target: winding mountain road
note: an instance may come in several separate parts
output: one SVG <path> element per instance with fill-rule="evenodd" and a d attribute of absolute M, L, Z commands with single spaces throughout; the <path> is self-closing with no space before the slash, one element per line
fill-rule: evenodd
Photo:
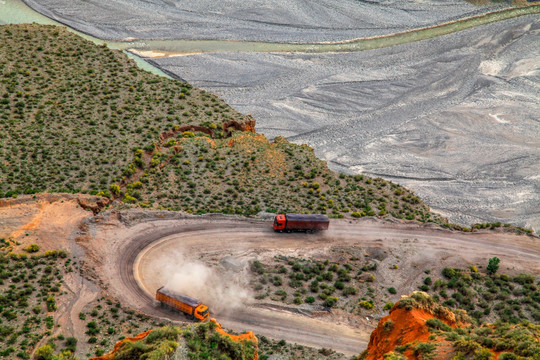
<path fill-rule="evenodd" d="M 127 304 L 147 314 L 175 321 L 179 321 L 178 314 L 159 308 L 153 299 L 154 291 L 165 282 L 170 275 L 162 271 L 172 254 L 179 251 L 194 259 L 209 256 L 217 259 L 232 255 L 244 258 L 257 258 L 266 254 L 324 251 L 337 246 L 357 246 L 383 249 L 390 252 L 402 252 L 404 243 L 409 247 L 407 260 L 411 266 L 405 275 L 412 279 L 421 276 L 422 269 L 414 270 L 417 264 L 428 266 L 462 266 L 482 262 L 496 255 L 510 271 L 525 271 L 540 274 L 540 245 L 538 238 L 504 233 L 485 232 L 481 233 L 457 233 L 425 225 L 392 223 L 369 219 L 358 221 L 334 220 L 328 232 L 313 235 L 303 234 L 279 234 L 272 232 L 270 221 L 237 219 L 223 216 L 209 216 L 169 220 L 155 219 L 126 227 L 106 230 L 108 238 L 103 264 L 107 279 L 106 287 Z M 339 322 L 325 321 L 282 309 L 270 309 L 252 305 L 230 311 L 214 314 L 223 325 L 237 331 L 251 330 L 258 334 L 310 346 L 331 348 L 346 354 L 357 354 L 365 348 L 369 339 L 369 334 L 376 324 L 376 319 L 369 319 L 359 328 L 353 328 Z M 414 291 L 414 285 L 405 281 L 403 291 Z"/>

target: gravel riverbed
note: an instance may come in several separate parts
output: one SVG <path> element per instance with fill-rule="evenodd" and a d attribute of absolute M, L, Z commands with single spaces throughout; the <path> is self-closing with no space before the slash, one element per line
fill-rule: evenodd
<path fill-rule="evenodd" d="M 23 0 L 31 7 L 45 15 L 78 30 L 103 39 L 120 40 L 131 37 L 143 39 L 208 39 L 286 42 L 303 42 L 334 41 L 392 33 L 435 24 L 500 8 L 505 5 L 475 6 L 463 0 L 275 0 L 255 0 L 247 2 L 235 0 L 215 1 L 211 0 L 185 1 L 172 0 L 168 1 L 116 0 L 101 1 L 95 0 Z"/>
<path fill-rule="evenodd" d="M 468 30 L 434 39 L 382 49 L 352 53 L 316 54 L 252 53 L 214 53 L 153 59 L 157 65 L 198 86 L 217 93 L 239 111 L 252 114 L 257 120 L 257 130 L 272 138 L 281 135 L 296 143 L 306 143 L 314 147 L 318 156 L 328 161 L 333 169 L 351 173 L 363 172 L 393 180 L 413 189 L 434 208 L 455 222 L 464 224 L 487 221 L 499 221 L 540 228 L 540 121 L 539 22 L 537 16 L 526 16 Z"/>

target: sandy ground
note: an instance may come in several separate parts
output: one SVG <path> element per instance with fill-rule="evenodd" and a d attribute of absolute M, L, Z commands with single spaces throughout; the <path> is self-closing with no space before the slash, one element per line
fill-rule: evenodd
<path fill-rule="evenodd" d="M 101 214 L 95 217 L 89 212 L 81 209 L 73 195 L 46 195 L 24 196 L 0 203 L 1 237 L 17 236 L 14 240 L 22 243 L 17 248 L 23 247 L 28 242 L 36 243 L 44 250 L 63 248 L 68 250 L 75 262 L 82 266 L 82 276 L 76 271 L 65 276 L 65 294 L 57 312 L 62 333 L 66 336 L 79 336 L 85 331 L 85 322 L 78 319 L 78 313 L 99 296 L 113 296 L 125 306 L 159 318 L 179 322 L 186 321 L 183 317 L 159 307 L 152 298 L 155 290 L 169 280 L 186 262 L 219 264 L 222 259 L 232 257 L 245 266 L 250 260 L 257 259 L 263 261 L 277 255 L 294 256 L 322 256 L 337 247 L 361 246 L 373 254 L 384 252 L 400 254 L 400 272 L 388 270 L 381 277 L 382 288 L 399 285 L 398 295 L 416 289 L 415 279 L 423 275 L 424 268 L 439 269 L 444 266 L 465 267 L 469 265 L 486 263 L 489 257 L 498 256 L 506 274 L 515 274 L 522 271 L 540 275 L 540 242 L 534 237 L 491 232 L 466 234 L 408 223 L 385 222 L 375 219 L 332 221 L 330 231 L 320 234 L 276 234 L 271 229 L 271 221 L 218 215 L 196 216 L 170 212 L 134 210 Z M 238 331 L 251 330 L 258 334 L 311 346 L 331 348 L 346 354 L 359 354 L 365 347 L 381 313 L 366 317 L 346 313 L 338 309 L 331 312 L 316 312 L 254 302 L 251 298 L 239 296 L 245 290 L 238 290 L 237 300 L 229 304 L 231 297 L 223 298 L 221 306 L 214 306 L 214 315 L 225 327 Z M 218 284 L 212 291 L 225 290 L 229 284 Z M 219 274 L 229 277 L 224 269 L 215 268 Z M 387 269 L 391 266 L 383 261 L 380 268 Z"/>
<path fill-rule="evenodd" d="M 123 212 L 118 215 L 106 214 L 88 222 L 88 234 L 93 234 L 84 246 L 92 252 L 86 266 L 95 269 L 97 279 L 109 294 L 120 299 L 127 305 L 145 313 L 175 321 L 184 320 L 179 315 L 163 310 L 153 299 L 154 292 L 174 275 L 174 268 L 182 268 L 181 260 L 200 261 L 205 257 L 219 259 L 232 256 L 242 260 L 261 258 L 278 254 L 302 256 L 314 251 L 320 252 L 337 245 L 377 247 L 389 251 L 402 251 L 406 248 L 399 274 L 404 279 L 393 279 L 389 272 L 386 286 L 393 286 L 398 280 L 402 285 L 399 293 L 408 293 L 417 287 L 410 280 L 422 275 L 425 268 L 439 269 L 445 266 L 465 267 L 469 265 L 487 263 L 487 259 L 494 256 L 500 257 L 508 274 L 524 271 L 540 274 L 540 245 L 537 238 L 498 233 L 485 233 L 463 234 L 410 224 L 387 223 L 375 220 L 353 221 L 335 221 L 330 225 L 334 230 L 322 235 L 290 234 L 275 234 L 271 229 L 271 222 L 219 216 L 195 217 L 169 213 Z M 320 318 L 301 315 L 284 308 L 262 308 L 256 304 L 243 303 L 229 311 L 221 310 L 214 314 L 225 326 L 237 331 L 251 330 L 258 334 L 311 346 L 328 347 L 347 354 L 360 353 L 367 344 L 371 330 L 376 326 L 377 318 L 354 319 L 355 327 L 350 326 L 352 321 L 341 314 Z M 183 256 L 175 258 L 180 251 Z"/>
<path fill-rule="evenodd" d="M 370 1 L 348 0 L 257 0 L 248 2 L 235 0 L 219 1 L 206 0 L 196 1 L 153 1 L 131 0 L 89 1 L 78 0 L 23 0 L 32 8 L 49 17 L 85 33 L 104 39 L 214 39 L 293 42 L 333 41 L 386 34 L 439 23 L 502 7 L 493 5 L 478 7 L 461 0 L 380 0 Z"/>
<path fill-rule="evenodd" d="M 376 50 L 342 54 L 216 53 L 153 59 L 153 63 L 197 86 L 217 93 L 239 111 L 252 114 L 257 120 L 257 130 L 271 138 L 281 135 L 296 143 L 307 143 L 313 147 L 319 157 L 328 161 L 331 168 L 349 173 L 363 173 L 390 179 L 413 189 L 435 210 L 449 217 L 451 221 L 466 225 L 477 222 L 500 221 L 540 229 L 540 144 L 539 65 L 540 23 L 537 16 L 527 16 L 479 27 L 429 40 Z"/>
<path fill-rule="evenodd" d="M 75 261 L 79 261 L 84 258 L 83 249 L 76 244 L 75 240 L 79 235 L 81 222 L 86 218 L 91 217 L 92 213 L 81 208 L 77 201 L 77 196 L 88 201 L 94 198 L 82 195 L 58 194 L 38 194 L 34 196 L 20 196 L 15 199 L 0 199 L 0 238 L 8 239 L 12 243 L 15 252 L 22 252 L 25 247 L 31 244 L 38 244 L 41 252 L 49 250 L 68 250 Z M 78 315 L 86 305 L 95 300 L 101 291 L 95 284 L 82 276 L 77 272 L 66 273 L 63 279 L 64 281 L 62 300 L 57 302 L 58 308 L 55 313 L 55 320 L 60 326 L 53 329 L 53 335 L 62 334 L 67 337 L 72 336 L 83 339 L 86 328 L 86 322 L 79 319 Z M 84 349 L 86 344 L 80 344 L 79 350 Z M 44 345 L 44 339 L 40 345 Z"/>
<path fill-rule="evenodd" d="M 92 213 L 81 208 L 76 200 L 77 196 L 66 194 L 41 194 L 34 196 L 21 196 L 15 199 L 0 199 L 0 238 L 10 239 L 14 243 L 19 243 L 15 247 L 15 251 L 21 251 L 25 247 L 31 244 L 38 244 L 42 251 L 53 249 L 63 249 L 68 250 L 72 248 L 71 243 L 77 235 L 79 223 Z"/>

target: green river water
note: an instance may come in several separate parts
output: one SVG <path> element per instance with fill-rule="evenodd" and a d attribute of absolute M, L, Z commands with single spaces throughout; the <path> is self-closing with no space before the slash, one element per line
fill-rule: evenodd
<path fill-rule="evenodd" d="M 10 24 L 33 23 L 49 25 L 53 25 L 66 26 L 56 21 L 51 19 L 50 19 L 34 10 L 20 0 L 0 0 L 0 25 Z M 72 32 L 99 45 L 106 43 L 110 48 L 124 50 L 131 48 L 138 48 L 137 45 L 145 46 L 144 42 L 107 42 L 89 35 L 80 32 L 71 28 L 66 27 Z M 161 76 L 169 77 L 169 76 L 156 67 L 150 64 L 141 58 L 125 51 L 126 55 L 135 61 L 140 68 Z"/>
<path fill-rule="evenodd" d="M 486 14 L 481 16 L 464 19 L 434 27 L 417 29 L 411 31 L 373 38 L 354 39 L 344 42 L 307 44 L 303 43 L 280 43 L 218 40 L 146 40 L 124 41 L 106 41 L 69 29 L 75 33 L 97 44 L 107 43 L 109 47 L 122 50 L 132 49 L 182 54 L 213 52 L 301 52 L 312 53 L 360 51 L 397 45 L 436 37 L 473 27 L 524 15 L 540 13 L 540 4 L 536 3 L 530 6 L 518 8 L 511 8 Z M 0 24 L 33 23 L 63 25 L 36 12 L 20 0 L 0 0 Z M 168 76 L 158 69 L 133 54 L 126 52 L 140 67 L 163 76 Z"/>

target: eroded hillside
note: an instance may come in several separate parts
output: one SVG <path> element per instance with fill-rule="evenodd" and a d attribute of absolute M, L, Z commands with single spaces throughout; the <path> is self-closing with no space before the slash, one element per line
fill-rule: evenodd
<path fill-rule="evenodd" d="M 360 355 L 359 359 L 369 360 L 384 359 L 535 359 L 540 355 L 540 326 L 527 322 L 513 325 L 501 322 L 490 324 L 477 325 L 467 315 L 464 311 L 453 311 L 440 305 L 425 293 L 421 292 L 415 292 L 408 296 L 404 296 L 390 311 L 389 315 L 381 319 L 378 326 L 372 333 L 368 349 Z"/>

